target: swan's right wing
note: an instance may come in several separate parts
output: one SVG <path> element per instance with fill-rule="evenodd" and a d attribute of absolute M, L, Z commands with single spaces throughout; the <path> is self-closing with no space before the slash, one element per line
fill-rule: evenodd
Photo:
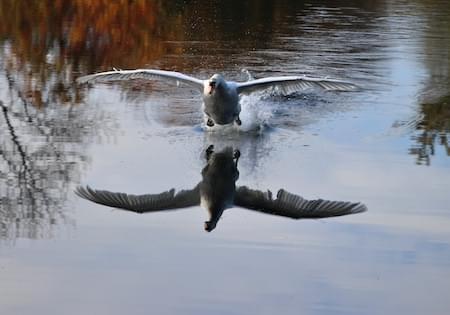
<path fill-rule="evenodd" d="M 197 185 L 193 190 L 182 190 L 175 194 L 175 189 L 172 189 L 159 194 L 151 194 L 137 195 L 93 189 L 88 186 L 84 187 L 80 186 L 76 188 L 75 192 L 78 196 L 96 203 L 111 207 L 118 208 L 139 213 L 152 212 L 166 210 L 196 206 L 200 204 L 199 186 Z"/>
<path fill-rule="evenodd" d="M 237 85 L 237 92 L 240 94 L 249 94 L 258 91 L 274 89 L 284 95 L 288 95 L 295 92 L 299 92 L 314 87 L 319 87 L 326 90 L 335 91 L 353 91 L 358 90 L 358 86 L 350 82 L 335 79 L 321 78 L 316 78 L 304 76 L 281 76 L 279 77 L 270 77 L 236 83 Z"/>
<path fill-rule="evenodd" d="M 80 77 L 76 80 L 78 84 L 89 83 L 102 82 L 115 81 L 137 79 L 146 79 L 148 80 L 159 79 L 171 81 L 178 83 L 184 83 L 190 86 L 198 89 L 202 91 L 203 89 L 203 81 L 199 79 L 177 72 L 171 71 L 148 69 L 139 69 L 135 70 L 116 70 L 104 72 L 97 73 Z"/>
<path fill-rule="evenodd" d="M 235 198 L 235 205 L 241 207 L 269 214 L 288 217 L 296 219 L 309 218 L 315 219 L 352 214 L 366 211 L 367 207 L 363 203 L 359 203 L 340 201 L 331 201 L 319 199 L 315 200 L 307 200 L 300 196 L 288 192 L 282 189 L 278 191 L 276 199 L 273 199 L 270 191 L 265 192 L 249 189 L 247 186 L 237 187 Z"/>

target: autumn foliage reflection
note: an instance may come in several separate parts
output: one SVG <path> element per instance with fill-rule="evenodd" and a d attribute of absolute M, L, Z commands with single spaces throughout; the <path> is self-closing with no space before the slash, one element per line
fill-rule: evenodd
<path fill-rule="evenodd" d="M 64 1 L 37 0 L 25 1 L 6 0 L 0 2 L 0 17 L 2 21 L 0 28 L 1 65 L 12 77 L 16 82 L 20 82 L 22 94 L 36 107 L 43 107 L 51 101 L 61 103 L 77 103 L 81 97 L 73 85 L 74 79 L 80 73 L 86 73 L 115 66 L 128 67 L 141 67 L 152 62 L 165 54 L 170 53 L 170 46 L 164 45 L 162 38 L 166 39 L 176 33 L 179 38 L 180 10 L 177 5 L 162 5 L 162 1 L 130 1 L 126 0 L 110 1 L 104 0 L 92 1 L 86 0 Z M 162 18 L 166 23 L 158 23 Z"/>
<path fill-rule="evenodd" d="M 76 67 L 82 65 L 89 68 L 120 63 L 123 66 L 134 66 L 138 64 L 144 64 L 166 52 L 158 36 L 170 37 L 170 33 L 177 33 L 180 19 L 179 11 L 176 6 L 162 5 L 162 1 L 137 1 L 119 0 L 115 1 L 101 0 L 94 1 L 84 0 L 65 1 L 61 0 L 52 1 L 48 0 L 16 1 L 10 0 L 0 2 L 0 16 L 2 20 L 0 27 L 1 38 L 12 41 L 12 52 L 21 59 L 37 64 L 45 60 L 54 62 L 56 68 L 60 68 L 68 59 L 73 62 Z M 166 23 L 158 23 L 162 18 Z"/>

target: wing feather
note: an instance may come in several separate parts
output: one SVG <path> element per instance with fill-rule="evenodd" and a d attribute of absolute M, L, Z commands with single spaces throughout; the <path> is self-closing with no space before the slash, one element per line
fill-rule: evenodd
<path fill-rule="evenodd" d="M 354 91 L 358 89 L 358 86 L 353 83 L 335 79 L 319 78 L 315 78 L 304 76 L 286 76 L 284 77 L 269 77 L 245 82 L 237 83 L 237 91 L 241 94 L 249 94 L 256 91 L 271 89 L 275 89 L 286 95 L 301 91 L 316 86 L 326 90 L 343 91 Z"/>
<path fill-rule="evenodd" d="M 117 192 L 112 192 L 104 190 L 97 190 L 93 189 L 88 186 L 84 187 L 80 186 L 76 188 L 75 193 L 80 197 L 89 200 L 93 202 L 111 207 L 127 210 L 139 213 L 151 212 L 165 210 L 195 206 L 200 203 L 199 189 L 197 185 L 193 190 L 182 190 L 177 193 L 176 194 L 174 189 L 158 194 L 152 194 L 136 195 Z"/>
<path fill-rule="evenodd" d="M 367 211 L 367 207 L 363 204 L 358 202 L 334 201 L 320 199 L 314 200 L 308 200 L 300 196 L 288 192 L 282 189 L 278 191 L 276 199 L 272 199 L 272 193 L 269 191 L 265 192 L 250 189 L 243 185 L 236 190 L 235 201 L 235 205 L 241 207 L 266 213 L 275 215 L 288 217 L 296 219 L 309 218 L 323 218 L 335 216 L 339 216 L 358 213 Z"/>
<path fill-rule="evenodd" d="M 76 80 L 78 84 L 89 83 L 103 82 L 124 80 L 141 79 L 151 80 L 156 79 L 160 79 L 164 80 L 173 81 L 177 83 L 177 84 L 181 82 L 191 86 L 198 89 L 203 90 L 203 81 L 199 79 L 177 72 L 171 71 L 148 69 L 138 69 L 136 70 L 116 70 L 104 72 L 97 73 L 80 77 Z"/>

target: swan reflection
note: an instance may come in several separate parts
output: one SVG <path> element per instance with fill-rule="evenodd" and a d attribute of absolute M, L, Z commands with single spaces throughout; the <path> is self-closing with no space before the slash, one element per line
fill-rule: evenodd
<path fill-rule="evenodd" d="M 125 193 L 91 189 L 89 186 L 79 187 L 75 191 L 78 196 L 99 204 L 139 213 L 152 212 L 191 207 L 200 205 L 209 211 L 209 220 L 205 222 L 204 229 L 209 232 L 215 228 L 224 210 L 234 207 L 239 207 L 279 216 L 289 217 L 295 219 L 303 219 L 307 218 L 314 219 L 358 213 L 366 211 L 366 206 L 360 202 L 330 201 L 321 199 L 309 200 L 281 189 L 277 193 L 275 199 L 270 191 L 264 191 L 254 190 L 245 186 L 236 186 L 236 182 L 239 176 L 238 163 L 241 151 L 228 147 L 218 152 L 214 152 L 214 148 L 211 144 L 206 151 L 207 164 L 202 171 L 202 181 L 192 189 L 177 192 L 173 189 L 157 194 L 134 195 Z"/>

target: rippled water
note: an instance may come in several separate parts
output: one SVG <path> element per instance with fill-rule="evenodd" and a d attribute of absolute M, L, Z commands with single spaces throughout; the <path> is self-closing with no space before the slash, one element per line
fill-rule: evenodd
<path fill-rule="evenodd" d="M 353 314 L 447 314 L 450 268 L 450 152 L 449 145 L 450 121 L 450 12 L 447 1 L 319 1 L 311 4 L 294 1 L 212 1 L 206 5 L 198 1 L 87 1 L 67 2 L 6 0 L 0 3 L 0 272 L 0 310 L 2 314 L 94 313 L 99 314 L 211 314 Z M 139 215 L 105 207 L 78 198 L 72 191 L 81 183 L 97 188 L 139 194 L 191 188 L 200 181 L 206 147 L 213 144 L 217 150 L 229 146 L 241 150 L 238 185 L 276 192 L 280 187 L 306 198 L 359 201 L 367 205 L 369 212 L 324 220 L 293 220 L 235 208 L 226 211 L 213 233 L 202 230 L 208 215 L 201 207 Z M 188 88 L 157 82 L 138 81 L 80 87 L 74 83 L 78 76 L 113 68 L 154 68 L 174 70 L 205 79 L 217 71 L 234 80 L 246 80 L 245 68 L 255 77 L 302 74 L 340 78 L 358 83 L 363 89 L 349 94 L 311 90 L 286 97 L 264 94 L 243 98 L 243 125 L 238 131 L 203 132 L 200 95 Z"/>

